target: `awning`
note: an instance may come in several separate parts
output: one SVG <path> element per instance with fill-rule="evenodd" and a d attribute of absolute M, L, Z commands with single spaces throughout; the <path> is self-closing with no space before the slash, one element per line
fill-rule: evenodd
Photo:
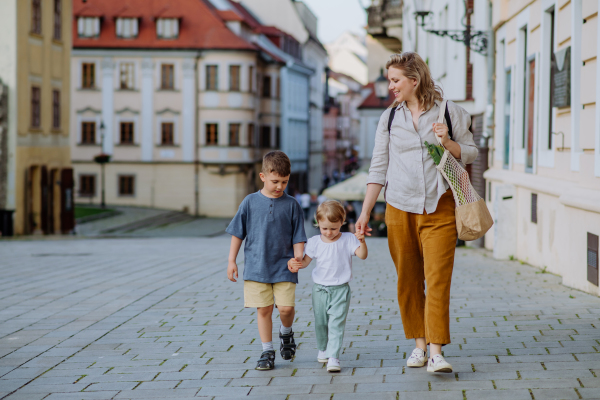
<path fill-rule="evenodd" d="M 343 201 L 363 201 L 366 195 L 368 174 L 365 172 L 358 172 L 357 174 L 343 181 L 324 190 L 323 194 L 328 198 Z M 383 189 L 382 189 L 377 200 L 379 202 L 385 202 Z"/>

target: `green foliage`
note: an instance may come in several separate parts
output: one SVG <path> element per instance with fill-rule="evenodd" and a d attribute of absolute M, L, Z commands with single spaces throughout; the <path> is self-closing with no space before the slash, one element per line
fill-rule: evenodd
<path fill-rule="evenodd" d="M 428 152 L 432 157 L 436 165 L 439 165 L 440 163 L 445 150 L 442 146 L 429 144 L 426 140 L 424 143 L 428 150 Z"/>

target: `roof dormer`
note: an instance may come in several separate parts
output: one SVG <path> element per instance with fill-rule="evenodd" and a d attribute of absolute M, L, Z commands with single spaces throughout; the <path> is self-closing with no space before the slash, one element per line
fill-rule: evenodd
<path fill-rule="evenodd" d="M 92 6 L 88 5 L 82 9 L 76 14 L 77 20 L 77 32 L 79 37 L 84 38 L 97 38 L 100 34 L 100 30 L 102 13 L 99 10 Z"/>
<path fill-rule="evenodd" d="M 156 27 L 157 37 L 160 39 L 177 39 L 179 36 L 179 18 L 164 18 L 160 17 L 162 18 L 157 18 L 156 23 Z"/>
<path fill-rule="evenodd" d="M 126 39 L 131 38 L 135 38 L 138 36 L 139 28 L 139 18 L 130 18 L 118 17 L 116 20 L 116 36 L 120 38 L 124 38 Z"/>

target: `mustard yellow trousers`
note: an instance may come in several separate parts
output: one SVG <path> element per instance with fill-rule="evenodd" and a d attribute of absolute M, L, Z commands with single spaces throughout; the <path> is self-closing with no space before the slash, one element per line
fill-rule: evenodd
<path fill-rule="evenodd" d="M 457 235 L 455 216 L 455 203 L 450 189 L 440 198 L 436 211 L 431 214 L 415 214 L 396 209 L 388 204 L 386 210 L 386 222 L 388 233 L 388 246 L 398 274 L 397 294 L 406 339 L 425 337 L 427 343 L 444 344 L 450 343 L 449 314 L 450 291 Z M 425 282 L 427 287 L 427 292 L 425 295 Z"/>

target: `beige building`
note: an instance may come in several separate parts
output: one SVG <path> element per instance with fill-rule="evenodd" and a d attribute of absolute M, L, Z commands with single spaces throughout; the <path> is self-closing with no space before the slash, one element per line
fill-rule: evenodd
<path fill-rule="evenodd" d="M 2 31 L 0 38 L 0 79 L 6 87 L 8 107 L 5 129 L 0 129 L 0 229 L 3 235 L 41 233 L 70 232 L 74 225 L 72 178 L 69 143 L 70 125 L 69 119 L 70 91 L 71 21 L 72 0 L 3 0 L 0 4 L 0 24 Z"/>
<path fill-rule="evenodd" d="M 307 87 L 311 70 L 296 61 L 299 57 L 293 51 L 299 47 L 290 36 L 272 27 L 262 27 L 239 3 L 219 2 L 219 9 L 206 0 L 156 1 L 149 5 L 143 0 L 131 0 L 125 7 L 115 0 L 98 3 L 75 3 L 73 29 L 77 32 L 71 61 L 73 94 L 71 143 L 73 164 L 76 171 L 76 197 L 78 202 L 100 203 L 104 186 L 106 204 L 143 206 L 185 211 L 195 215 L 227 217 L 234 215 L 242 199 L 256 189 L 263 153 L 279 147 L 293 159 L 305 160 L 303 165 L 292 165 L 292 186 L 303 179 L 293 170 L 306 171 L 308 111 L 308 90 L 303 101 L 291 95 L 297 88 Z M 112 156 L 104 171 L 93 159 L 101 153 Z"/>
<path fill-rule="evenodd" d="M 600 296 L 598 284 L 598 237 L 600 233 L 600 108 L 597 104 L 600 94 L 600 64 L 597 59 L 600 43 L 600 33 L 598 25 L 598 0 L 502 0 L 493 3 L 493 24 L 495 31 L 496 60 L 495 111 L 495 133 L 490 155 L 490 168 L 484 175 L 488 184 L 487 200 L 495 218 L 495 226 L 486 236 L 486 247 L 493 249 L 496 258 L 515 258 L 562 276 L 564 284 Z"/>

